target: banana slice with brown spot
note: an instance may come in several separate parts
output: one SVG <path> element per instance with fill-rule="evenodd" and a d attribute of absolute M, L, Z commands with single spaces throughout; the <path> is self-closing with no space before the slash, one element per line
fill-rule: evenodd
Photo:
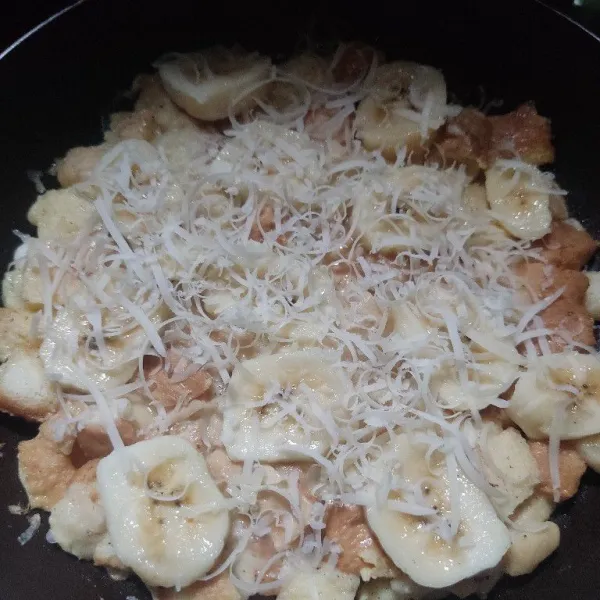
<path fill-rule="evenodd" d="M 486 189 L 488 202 L 493 215 L 498 222 L 512 235 L 522 240 L 537 240 L 550 232 L 552 221 L 552 213 L 548 185 L 545 181 L 542 173 L 534 167 L 528 166 L 526 170 L 516 170 L 512 168 L 505 168 L 500 162 L 486 172 Z"/>
<path fill-rule="evenodd" d="M 442 125 L 445 119 L 447 97 L 445 80 L 442 74 L 434 68 L 414 63 L 397 61 L 383 65 L 377 68 L 370 93 L 358 106 L 355 123 L 357 135 L 367 150 L 380 150 L 386 159 L 394 160 L 398 151 L 404 147 L 417 158 L 424 155 L 432 133 Z"/>
<path fill-rule="evenodd" d="M 257 86 L 260 82 L 268 80 L 271 67 L 271 59 L 255 54 L 248 54 L 238 49 L 226 49 L 222 47 L 215 47 L 200 53 L 174 56 L 157 64 L 159 74 L 165 88 L 173 101 L 192 117 L 207 121 L 216 121 L 228 117 L 230 108 L 235 115 L 253 107 L 261 91 Z M 250 92 L 244 99 L 240 98 L 246 91 Z M 231 106 L 239 97 L 240 101 Z"/>
<path fill-rule="evenodd" d="M 555 418 L 555 430 L 560 439 L 577 439 L 600 433 L 600 361 L 597 356 L 569 351 L 538 357 L 518 379 L 509 405 L 506 410 L 511 419 L 532 439 L 543 439 L 549 437 Z"/>
<path fill-rule="evenodd" d="M 372 505 L 366 508 L 367 521 L 387 554 L 400 569 L 417 584 L 433 588 L 444 588 L 496 566 L 501 560 L 510 544 L 508 531 L 485 494 L 466 477 L 459 467 L 456 472 L 457 497 L 451 500 L 449 475 L 443 458 L 434 459 L 436 470 L 441 471 L 437 484 L 429 488 L 426 495 L 431 513 L 419 516 L 394 509 L 389 500 L 403 501 L 403 496 L 389 497 L 387 505 L 381 506 Z M 410 482 L 416 482 L 431 474 L 430 463 L 426 458 L 429 446 L 409 434 L 400 434 L 394 442 L 403 477 Z M 453 508 L 460 518 L 456 534 L 450 539 L 446 540 L 437 533 L 433 526 L 437 521 L 451 518 L 453 502 L 458 503 Z"/>
<path fill-rule="evenodd" d="M 229 513 L 224 504 L 224 498 L 209 474 L 204 457 L 188 442 L 176 436 L 165 436 L 137 443 L 115 451 L 97 464 L 97 483 L 101 501 L 106 513 L 106 520 L 111 543 L 118 558 L 148 585 L 183 588 L 199 579 L 211 569 L 223 549 L 230 525 Z"/>
<path fill-rule="evenodd" d="M 332 444 L 332 431 L 326 426 L 336 413 L 343 409 L 344 398 L 350 388 L 342 370 L 336 366 L 336 352 L 310 348 L 304 350 L 281 352 L 244 361 L 237 366 L 232 375 L 225 404 L 222 440 L 229 455 L 234 460 L 260 460 L 266 462 L 276 462 L 290 460 L 311 460 L 311 453 L 325 454 Z"/>

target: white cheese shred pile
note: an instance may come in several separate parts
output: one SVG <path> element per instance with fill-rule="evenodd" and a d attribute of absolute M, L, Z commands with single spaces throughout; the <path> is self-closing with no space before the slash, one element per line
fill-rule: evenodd
<path fill-rule="evenodd" d="M 227 500 L 239 520 L 233 551 L 207 577 L 230 570 L 238 586 L 249 594 L 275 590 L 279 581 L 264 580 L 266 571 L 282 563 L 278 578 L 285 578 L 289 565 L 335 561 L 340 550 L 324 537 L 324 515 L 328 503 L 383 506 L 424 520 L 447 543 L 459 533 L 462 473 L 492 498 L 504 494 L 489 483 L 466 426 L 482 430 L 487 406 L 506 407 L 503 395 L 540 348 L 547 352 L 549 334 L 538 315 L 562 294 L 562 289 L 532 305 L 515 293 L 515 266 L 525 260 L 537 260 L 537 250 L 501 231 L 489 210 L 470 211 L 462 201 L 469 179 L 464 169 L 405 167 L 403 151 L 393 166 L 355 140 L 352 119 L 357 102 L 368 94 L 376 62 L 368 63 L 357 82 L 336 90 L 276 72 L 270 83 L 291 86 L 294 105 L 287 110 L 266 106 L 253 120 L 235 121 L 222 133 L 193 126 L 163 133 L 153 143 L 132 139 L 112 144 L 87 181 L 73 188 L 95 207 L 94 217 L 76 238 L 42 241 L 26 238 L 13 267 L 36 275 L 42 283 L 39 305 L 44 364 L 64 393 L 60 394 L 67 432 L 82 427 L 93 415 L 103 425 L 115 450 L 124 446 L 116 420 L 139 395 L 149 396 L 154 421 L 144 427 L 145 436 L 183 430 L 187 420 L 203 424 L 203 445 L 221 448 L 220 436 L 211 434 L 214 419 L 218 430 L 232 371 L 252 357 L 312 347 L 327 351 L 341 390 L 334 405 L 326 406 L 310 385 L 273 386 L 258 400 L 249 393 L 239 401 L 246 411 L 269 415 L 253 421 L 265 437 L 282 424 L 304 433 L 293 449 L 311 468 L 295 472 L 247 459 L 227 480 Z M 216 399 L 209 404 L 180 394 L 173 405 L 162 404 L 149 360 L 161 365 L 172 385 L 183 385 L 202 370 L 210 374 Z M 411 433 L 430 471 L 417 481 L 406 478 L 393 445 L 401 433 Z M 259 562 L 250 580 L 237 570 L 257 539 L 282 534 L 284 550 Z M 438 102 L 428 90 L 411 90 L 416 108 L 410 112 L 423 136 L 441 117 Z M 440 487 L 447 481 L 446 510 L 433 509 L 422 487 Z M 550 435 L 552 482 L 557 491 L 557 436 Z M 36 513 L 18 542 L 25 544 L 40 526 Z M 315 431 L 326 435 L 330 446 L 323 452 L 310 440 Z M 74 333 L 54 325 L 65 313 L 78 328 Z M 308 518 L 301 486 L 309 488 L 313 499 Z M 260 508 L 264 497 L 277 498 L 268 510 Z M 526 169 L 520 161 L 508 161 L 509 168 Z M 306 115 L 322 115 L 317 127 Z"/>

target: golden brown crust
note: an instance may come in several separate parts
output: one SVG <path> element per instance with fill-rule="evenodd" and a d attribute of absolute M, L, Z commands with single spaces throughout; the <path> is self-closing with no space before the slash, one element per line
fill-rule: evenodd
<path fill-rule="evenodd" d="M 454 164 L 466 166 L 469 173 L 474 176 L 481 170 L 489 167 L 499 158 L 519 158 L 525 162 L 536 165 L 551 163 L 554 159 L 554 149 L 551 142 L 551 132 L 549 120 L 539 115 L 532 104 L 524 104 L 514 111 L 504 115 L 488 117 L 478 110 L 471 108 L 465 108 L 455 117 L 450 118 L 438 133 L 427 161 L 448 167 Z"/>
<path fill-rule="evenodd" d="M 100 459 L 94 459 L 86 462 L 77 469 L 73 478 L 72 483 L 91 484 L 96 482 L 96 470 Z"/>
<path fill-rule="evenodd" d="M 109 437 L 104 427 L 100 424 L 94 423 L 89 423 L 77 435 L 76 442 L 83 455 L 88 459 L 93 459 L 105 457 L 112 452 L 113 447 Z M 125 445 L 130 445 L 134 443 L 138 440 L 135 425 L 129 421 L 120 418 L 115 424 Z"/>
<path fill-rule="evenodd" d="M 465 165 L 468 173 L 474 175 L 482 169 L 486 169 L 489 165 L 489 156 L 492 134 L 492 126 L 490 120 L 481 112 L 472 108 L 466 108 L 455 117 L 449 119 L 445 125 L 439 130 L 427 161 L 447 167 L 454 165 Z"/>
<path fill-rule="evenodd" d="M 18 444 L 18 458 L 19 476 L 28 497 L 30 508 L 41 508 L 49 511 L 64 495 L 75 476 L 77 470 L 70 457 L 61 452 L 57 443 L 50 438 L 50 432 L 40 431 L 36 437 Z"/>
<path fill-rule="evenodd" d="M 587 465 L 579 455 L 576 450 L 567 443 L 563 442 L 560 447 L 558 463 L 560 482 L 560 501 L 564 501 L 574 496 L 578 490 L 581 478 L 587 469 Z M 549 456 L 549 446 L 547 441 L 529 441 L 528 444 L 531 452 L 537 464 L 540 476 L 540 482 L 537 489 L 541 493 L 548 496 L 553 496 L 553 489 L 552 478 L 550 473 Z"/>
<path fill-rule="evenodd" d="M 564 300 L 559 299 L 549 307 L 539 313 L 546 326 L 550 329 L 568 332 L 573 341 L 588 346 L 595 346 L 594 324 L 594 320 L 588 312 L 584 305 L 578 304 L 571 304 Z M 554 352 L 560 352 L 567 346 L 568 341 L 559 336 L 552 336 L 549 342 L 550 349 Z"/>
<path fill-rule="evenodd" d="M 491 125 L 491 145 L 489 157 L 490 163 L 499 158 L 512 158 L 516 156 L 525 162 L 536 165 L 548 164 L 554 161 L 554 148 L 551 141 L 551 133 L 550 120 L 538 114 L 533 104 L 523 104 L 513 111 L 504 115 L 488 117 Z"/>
<path fill-rule="evenodd" d="M 182 381 L 173 381 L 174 376 L 170 376 L 165 369 L 162 361 L 147 359 L 145 367 L 146 373 L 146 377 L 150 385 L 151 391 L 155 399 L 167 408 L 173 408 L 182 397 L 193 399 L 199 398 L 211 389 L 213 379 L 209 373 L 204 370 L 200 370 L 194 373 Z"/>
<path fill-rule="evenodd" d="M 523 263 L 516 267 L 516 273 L 520 276 L 530 295 L 533 303 L 551 295 L 560 289 L 564 288 L 563 294 L 549 306 L 539 313 L 545 325 L 549 329 L 568 332 L 575 342 L 591 346 L 595 344 L 594 325 L 594 320 L 585 307 L 585 294 L 590 282 L 585 274 L 577 270 L 555 268 L 541 263 Z M 560 351 L 568 344 L 560 335 L 550 336 L 549 344 L 552 351 Z"/>
<path fill-rule="evenodd" d="M 328 512 L 326 522 L 325 537 L 339 545 L 342 550 L 336 567 L 341 571 L 349 574 L 360 575 L 366 571 L 373 571 L 373 577 L 392 577 L 398 572 L 396 568 L 381 548 L 379 543 L 367 524 L 363 508 L 359 506 L 343 505 L 331 507 Z"/>
<path fill-rule="evenodd" d="M 598 248 L 598 243 L 584 230 L 578 229 L 567 223 L 560 221 L 555 221 L 552 226 L 552 230 L 540 240 L 534 243 L 534 247 L 540 248 L 542 257 L 550 264 L 562 269 L 569 269 L 580 270 L 586 265 Z"/>
<path fill-rule="evenodd" d="M 275 230 L 275 224 L 274 215 L 275 217 L 274 209 L 272 204 L 265 204 L 260 210 L 256 221 L 252 225 L 249 237 L 252 241 L 262 242 L 264 241 L 264 237 L 263 233 L 269 232 Z"/>

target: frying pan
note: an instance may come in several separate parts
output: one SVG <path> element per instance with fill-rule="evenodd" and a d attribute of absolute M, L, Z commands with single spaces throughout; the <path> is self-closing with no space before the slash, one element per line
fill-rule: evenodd
<path fill-rule="evenodd" d="M 38 31 L 0 62 L 0 173 L 2 208 L 0 223 L 0 268 L 3 272 L 17 243 L 13 230 L 31 231 L 24 218 L 36 192 L 27 177 L 28 170 L 44 170 L 70 147 L 100 142 L 103 117 L 127 102 L 124 93 L 135 74 L 146 70 L 151 61 L 163 52 L 191 50 L 217 43 L 236 43 L 280 57 L 305 48 L 307 43 L 359 39 L 381 46 L 389 58 L 405 58 L 441 67 L 458 102 L 477 105 L 498 98 L 504 99 L 502 110 L 510 110 L 523 101 L 534 99 L 540 113 L 551 117 L 558 157 L 554 168 L 560 183 L 569 191 L 572 211 L 596 237 L 600 237 L 600 170 L 597 159 L 600 146 L 600 122 L 597 105 L 600 95 L 600 41 L 542 4 L 531 0 L 380 1 L 375 3 L 329 0 L 308 5 L 295 1 L 284 4 L 269 0 L 254 3 L 231 0 L 213 5 L 200 1 L 166 0 L 155 4 L 149 1 L 89 0 Z M 103 571 L 64 553 L 45 541 L 46 525 L 22 548 L 16 538 L 27 526 L 26 517 L 10 515 L 6 506 L 26 502 L 16 474 L 16 443 L 34 436 L 36 428 L 9 417 L 1 417 L 0 500 L 0 600 L 58 600 L 148 598 L 139 581 L 113 582 Z M 588 472 L 577 498 L 561 506 L 554 518 L 563 531 L 560 549 L 531 576 L 504 580 L 490 596 L 491 600 L 562 600 L 567 597 L 583 600 L 600 599 L 600 478 Z"/>

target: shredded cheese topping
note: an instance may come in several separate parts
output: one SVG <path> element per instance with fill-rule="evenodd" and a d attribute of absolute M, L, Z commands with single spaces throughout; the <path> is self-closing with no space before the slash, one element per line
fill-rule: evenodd
<path fill-rule="evenodd" d="M 115 449 L 124 445 L 116 421 L 141 394 L 150 399 L 154 416 L 143 432 L 148 436 L 176 431 L 187 423 L 204 423 L 202 442 L 207 452 L 222 444 L 207 428 L 210 417 L 219 425 L 232 405 L 228 390 L 233 374 L 258 357 L 314 348 L 328 351 L 330 369 L 340 384 L 333 405 L 323 404 L 324 375 L 317 368 L 310 386 L 271 372 L 271 383 L 256 397 L 252 371 L 234 399 L 266 439 L 275 430 L 294 431 L 294 451 L 302 460 L 298 468 L 283 468 L 249 458 L 226 478 L 227 501 L 236 517 L 234 549 L 205 579 L 230 569 L 233 582 L 247 594 L 272 591 L 299 565 L 335 562 L 341 549 L 324 537 L 326 508 L 332 503 L 377 506 L 425 519 L 433 532 L 448 542 L 456 538 L 460 523 L 458 469 L 493 499 L 503 492 L 489 485 L 473 438 L 484 434 L 484 408 L 507 406 L 502 396 L 540 350 L 547 353 L 550 333 L 536 316 L 562 294 L 562 289 L 534 304 L 518 294 L 514 265 L 538 257 L 536 249 L 504 232 L 489 209 L 471 210 L 464 198 L 470 179 L 463 169 L 405 166 L 406 155 L 399 150 L 395 164 L 389 164 L 378 151 L 369 152 L 354 137 L 352 119 L 357 103 L 371 92 L 377 61 L 373 60 L 353 83 L 337 87 L 312 83 L 297 75 L 275 70 L 269 81 L 295 100 L 284 107 L 261 101 L 261 112 L 244 119 L 231 115 L 231 126 L 221 132 L 207 128 L 163 134 L 153 143 L 132 139 L 115 144 L 96 166 L 90 179 L 74 188 L 93 202 L 97 216 L 73 240 L 45 242 L 24 236 L 15 267 L 34 270 L 42 280 L 40 334 L 46 340 L 59 309 L 69 311 L 81 326 L 74 336 L 60 335 L 45 366 L 60 384 L 62 373 L 51 370 L 58 356 L 69 355 L 80 389 L 61 392 L 66 422 L 80 429 L 97 412 Z M 184 383 L 201 370 L 211 375 L 215 400 L 207 403 L 181 395 L 173 406 L 163 406 L 145 366 L 148 356 L 160 358 L 173 383 Z M 417 79 L 407 94 L 413 106 L 401 115 L 418 122 L 422 136 L 457 110 Z M 430 475 L 415 481 L 398 468 L 394 440 L 407 431 L 424 447 Z M 422 489 L 441 485 L 449 481 L 449 510 L 435 509 Z M 275 535 L 282 537 L 274 553 L 252 555 L 258 540 Z M 558 490 L 556 437 L 551 436 L 552 477 Z M 124 382 L 110 377 L 129 365 L 136 374 Z M 501 169 L 528 170 L 518 159 L 502 162 Z M 250 569 L 235 568 L 251 558 L 256 560 Z M 557 191 L 549 179 L 543 191 Z M 327 442 L 314 444 L 316 434 Z"/>

